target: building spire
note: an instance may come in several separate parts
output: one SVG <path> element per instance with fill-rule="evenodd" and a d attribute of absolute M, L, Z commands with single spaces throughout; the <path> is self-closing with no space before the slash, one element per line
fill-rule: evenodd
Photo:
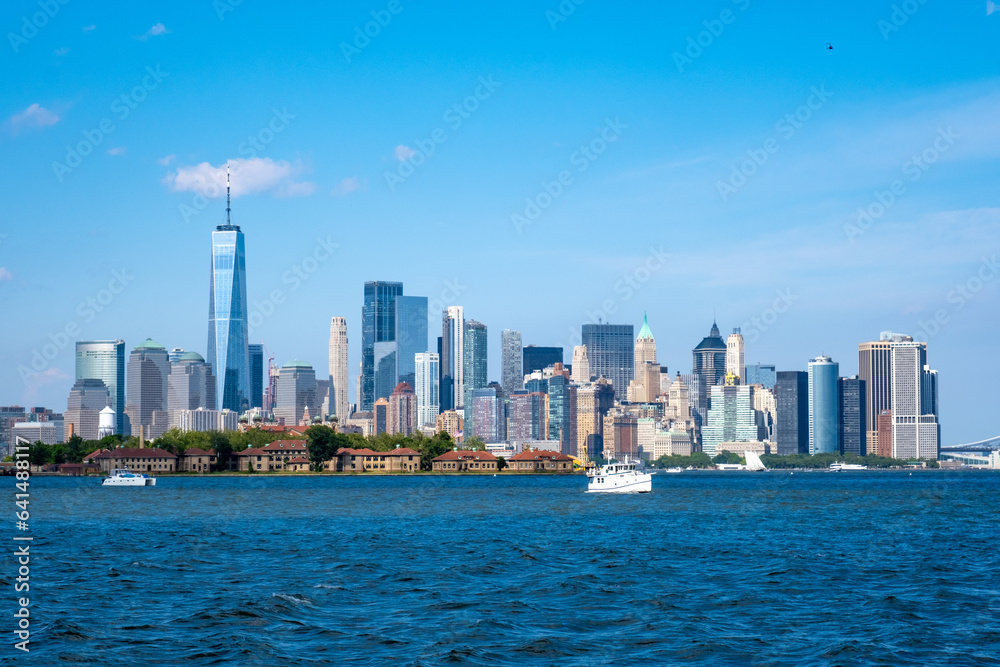
<path fill-rule="evenodd" d="M 226 225 L 231 227 L 231 218 L 230 195 L 230 167 L 228 159 L 227 161 L 227 192 Z"/>

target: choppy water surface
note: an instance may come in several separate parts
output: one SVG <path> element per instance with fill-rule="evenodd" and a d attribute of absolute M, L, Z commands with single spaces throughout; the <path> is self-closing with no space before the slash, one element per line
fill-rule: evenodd
<path fill-rule="evenodd" d="M 499 665 L 709 664 L 728 665 L 1000 665 L 1000 475 L 987 473 L 766 473 L 657 474 L 652 494 L 620 496 L 585 494 L 583 477 L 325 477 L 161 478 L 155 488 L 101 488 L 97 479 L 33 478 L 32 651 L 29 656 L 4 648 L 3 664 L 198 665 L 442 664 Z M 14 566 L 8 557 L 0 575 L 12 611 Z M 13 478 L 3 478 L 13 504 Z"/>

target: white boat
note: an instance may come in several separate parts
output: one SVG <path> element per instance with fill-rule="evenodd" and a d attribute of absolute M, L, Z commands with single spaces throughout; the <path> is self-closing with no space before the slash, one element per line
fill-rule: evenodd
<path fill-rule="evenodd" d="M 744 452 L 746 463 L 746 470 L 751 471 L 766 471 L 767 469 L 756 452 L 748 450 Z"/>
<path fill-rule="evenodd" d="M 831 464 L 829 468 L 832 471 L 843 471 L 866 470 L 869 468 L 865 465 L 844 463 L 840 462 L 836 462 Z"/>
<path fill-rule="evenodd" d="M 647 493 L 651 491 L 651 474 L 636 470 L 636 464 L 627 462 L 614 463 L 587 469 L 588 483 L 587 492 L 620 493 Z"/>
<path fill-rule="evenodd" d="M 675 474 L 683 472 L 683 469 L 679 467 L 675 467 L 671 468 L 667 468 L 662 472 Z"/>
<path fill-rule="evenodd" d="M 144 474 L 135 474 L 126 468 L 124 469 L 114 469 L 109 476 L 104 479 L 102 486 L 155 486 L 156 479 Z"/>

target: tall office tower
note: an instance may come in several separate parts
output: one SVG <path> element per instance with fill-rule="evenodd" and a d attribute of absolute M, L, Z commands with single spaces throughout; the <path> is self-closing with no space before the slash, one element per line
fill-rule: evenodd
<path fill-rule="evenodd" d="M 776 379 L 776 369 L 774 365 L 765 365 L 759 364 L 746 365 L 745 370 L 746 376 L 744 384 L 759 384 L 770 390 L 774 390 Z"/>
<path fill-rule="evenodd" d="M 396 310 L 395 321 L 396 330 L 395 339 L 397 346 L 396 365 L 396 374 L 397 384 L 404 382 L 413 387 L 415 383 L 415 354 L 428 352 L 428 297 L 399 295 L 396 299 L 395 306 Z"/>
<path fill-rule="evenodd" d="M 874 453 L 881 450 L 878 444 L 878 418 L 882 411 L 892 409 L 892 386 L 891 347 L 893 343 L 912 342 L 912 336 L 886 331 L 880 334 L 878 341 L 859 343 L 859 378 L 866 383 L 866 404 L 865 408 L 866 424 L 866 451 Z M 926 343 L 919 343 L 923 348 L 926 354 Z"/>
<path fill-rule="evenodd" d="M 262 343 L 248 345 L 248 351 L 250 375 L 250 408 L 263 408 L 264 392 L 265 381 L 264 376 L 265 367 L 264 348 Z"/>
<path fill-rule="evenodd" d="M 250 382 L 246 272 L 244 236 L 239 226 L 231 225 L 231 215 L 228 167 L 227 168 L 227 195 L 226 224 L 217 226 L 212 235 L 212 253 L 207 355 L 217 381 L 217 406 L 241 413 L 250 408 Z"/>
<path fill-rule="evenodd" d="M 615 409 L 605 416 L 603 430 L 603 458 L 621 460 L 626 456 L 632 459 L 638 457 L 638 418 L 634 415 Z"/>
<path fill-rule="evenodd" d="M 389 412 L 388 433 L 409 435 L 415 431 L 418 426 L 417 422 L 418 406 L 417 398 L 413 389 L 408 383 L 400 382 L 389 397 Z"/>
<path fill-rule="evenodd" d="M 572 381 L 580 385 L 589 383 L 591 378 L 590 365 L 585 346 L 583 345 L 574 346 L 572 364 L 572 373 L 571 377 Z"/>
<path fill-rule="evenodd" d="M 586 348 L 592 376 L 603 377 L 611 380 L 617 400 L 626 398 L 629 382 L 634 378 L 634 327 L 630 325 L 598 324 L 583 324 L 582 329 L 582 343 Z"/>
<path fill-rule="evenodd" d="M 349 405 L 348 362 L 348 339 L 346 317 L 331 317 L 329 350 L 330 408 L 332 413 L 338 417 L 341 423 L 345 423 L 350 414 Z"/>
<path fill-rule="evenodd" d="M 466 432 L 474 433 L 474 417 L 471 402 L 473 390 L 485 388 L 488 384 L 487 369 L 487 326 L 475 320 L 466 320 L 464 326 L 463 385 L 464 389 L 463 406 Z"/>
<path fill-rule="evenodd" d="M 503 438 L 501 433 L 503 417 L 503 399 L 493 387 L 481 388 L 471 391 L 471 412 L 473 416 L 472 426 L 467 425 L 465 431 L 466 435 L 478 437 L 486 443 L 494 443 L 501 442 Z"/>
<path fill-rule="evenodd" d="M 293 426 L 302 421 L 307 411 L 310 416 L 316 416 L 320 411 L 316 399 L 316 383 L 315 372 L 312 366 L 302 361 L 292 361 L 281 367 L 277 378 L 276 399 L 276 406 L 273 411 L 276 419 L 283 420 L 284 426 Z"/>
<path fill-rule="evenodd" d="M 596 382 L 586 384 L 576 389 L 576 428 L 575 451 L 577 456 L 582 458 L 586 455 L 589 459 L 598 454 L 603 447 L 597 448 L 598 440 L 603 438 L 603 419 L 614 406 L 614 392 L 611 383 L 606 379 L 600 379 Z M 576 371 L 575 363 L 572 370 Z"/>
<path fill-rule="evenodd" d="M 876 441 L 877 445 L 877 449 L 874 453 L 879 456 L 888 458 L 893 456 L 893 430 L 892 409 L 887 410 L 883 410 L 878 417 L 877 424 L 878 437 Z"/>
<path fill-rule="evenodd" d="M 415 391 L 417 402 L 417 427 L 431 426 L 435 424 L 436 418 L 440 411 L 440 388 L 439 384 L 440 372 L 439 354 L 432 352 L 424 352 L 415 355 Z"/>
<path fill-rule="evenodd" d="M 373 405 L 374 435 L 379 435 L 383 433 L 388 433 L 389 423 L 389 401 L 385 398 L 378 398 Z"/>
<path fill-rule="evenodd" d="M 375 400 L 379 398 L 388 398 L 396 384 L 397 359 L 396 324 L 396 298 L 403 294 L 403 284 L 398 282 L 370 281 L 364 284 L 364 302 L 362 316 L 362 395 L 359 399 L 362 411 L 371 411 Z"/>
<path fill-rule="evenodd" d="M 661 368 L 659 364 L 648 361 L 636 366 L 635 373 L 635 379 L 630 382 L 628 400 L 637 403 L 649 403 L 654 402 L 661 392 Z"/>
<path fill-rule="evenodd" d="M 331 414 L 330 399 L 330 391 L 331 383 L 329 379 L 316 379 L 316 389 L 315 402 L 318 410 L 309 416 L 313 418 L 320 418 L 321 421 L 326 421 L 327 416 Z"/>
<path fill-rule="evenodd" d="M 76 380 L 89 379 L 98 379 L 103 381 L 110 394 L 110 405 L 115 412 L 115 434 L 129 435 L 125 414 L 126 397 L 125 384 L 126 369 L 125 356 L 125 343 L 121 339 L 112 341 L 77 341 L 76 346 Z"/>
<path fill-rule="evenodd" d="M 761 438 L 774 442 L 775 438 L 774 430 L 776 421 L 776 402 L 774 392 L 761 385 L 750 385 L 753 389 L 753 405 L 760 417 L 765 431 Z"/>
<path fill-rule="evenodd" d="M 930 414 L 938 416 L 938 371 L 931 369 L 928 365 L 924 365 L 922 376 L 921 403 L 921 414 L 925 415 Z"/>
<path fill-rule="evenodd" d="M 25 410 L 22 406 L 0 406 L 0 453 L 5 456 L 14 454 L 13 425 L 26 420 Z"/>
<path fill-rule="evenodd" d="M 560 451 L 565 454 L 575 454 L 576 444 L 576 388 L 565 375 L 555 375 L 549 379 L 548 388 L 549 419 L 548 440 L 560 441 Z"/>
<path fill-rule="evenodd" d="M 84 379 L 76 381 L 69 394 L 64 420 L 66 425 L 73 424 L 74 433 L 85 440 L 98 440 L 99 418 L 100 411 L 109 405 L 110 395 L 103 381 L 98 379 Z"/>
<path fill-rule="evenodd" d="M 739 328 L 734 328 L 732 333 L 728 337 L 726 345 L 726 375 L 731 374 L 739 379 L 739 384 L 746 384 L 745 374 L 745 344 Z"/>
<path fill-rule="evenodd" d="M 702 428 L 702 437 L 703 451 L 712 457 L 720 452 L 719 446 L 723 443 L 738 442 L 752 442 L 761 439 L 761 425 L 757 412 L 753 407 L 753 389 L 750 385 L 728 386 L 711 386 L 711 406 L 708 412 L 707 424 Z"/>
<path fill-rule="evenodd" d="M 504 391 L 508 396 L 511 392 L 523 389 L 522 353 L 522 339 L 520 331 L 504 330 L 501 333 L 501 384 Z"/>
<path fill-rule="evenodd" d="M 924 400 L 923 393 L 926 359 L 926 343 L 916 342 L 894 342 L 891 346 L 892 386 L 891 405 L 893 457 L 905 459 L 914 458 L 937 459 L 939 452 L 939 429 L 936 414 L 924 414 L 924 408 L 929 406 L 930 400 Z"/>
<path fill-rule="evenodd" d="M 656 348 L 654 337 L 648 325 L 648 321 L 645 311 L 644 316 L 643 323 L 634 345 L 634 364 L 635 368 L 633 378 L 639 378 L 640 374 L 640 369 L 646 362 L 657 363 Z"/>
<path fill-rule="evenodd" d="M 464 315 L 462 306 L 449 306 L 446 311 L 442 311 L 442 331 L 440 355 L 441 379 L 441 412 L 463 408 L 464 402 Z"/>
<path fill-rule="evenodd" d="M 563 362 L 563 347 L 545 347 L 533 345 L 529 345 L 523 348 L 522 355 L 522 370 L 524 375 L 528 375 L 535 371 L 541 371 L 550 366 Z"/>
<path fill-rule="evenodd" d="M 839 453 L 840 435 L 839 388 L 838 383 L 839 365 L 827 356 L 819 356 L 808 363 L 809 447 L 810 455 L 825 453 Z"/>
<path fill-rule="evenodd" d="M 786 455 L 807 454 L 809 450 L 809 374 L 802 371 L 781 371 L 776 374 L 775 392 L 776 412 L 776 438 L 777 454 Z"/>
<path fill-rule="evenodd" d="M 865 395 L 865 383 L 856 376 L 839 379 L 840 419 L 840 452 L 844 454 L 851 453 L 861 456 L 866 454 L 865 416 L 864 412 L 866 404 Z"/>
<path fill-rule="evenodd" d="M 170 422 L 173 427 L 179 427 L 178 415 L 181 410 L 216 410 L 216 391 L 215 380 L 211 367 L 199 353 L 186 351 L 176 362 L 172 363 L 168 377 L 168 387 L 167 410 L 170 416 Z"/>
<path fill-rule="evenodd" d="M 688 399 L 691 410 L 690 414 L 696 422 L 698 435 L 695 442 L 695 451 L 700 451 L 700 429 L 707 421 L 708 397 L 708 387 L 706 377 L 699 374 L 694 373 L 679 375 L 688 389 Z"/>
<path fill-rule="evenodd" d="M 693 350 L 693 373 L 703 376 L 707 387 L 723 384 L 726 371 L 727 344 L 722 340 L 717 324 L 713 323 L 710 333 Z"/>
<path fill-rule="evenodd" d="M 168 378 L 170 371 L 169 357 L 165 347 L 147 338 L 143 343 L 135 347 L 130 354 L 127 366 L 127 392 L 126 411 L 129 415 L 132 429 L 142 426 L 147 437 L 151 439 L 158 437 L 168 428 L 167 402 L 168 396 Z"/>
<path fill-rule="evenodd" d="M 545 439 L 545 412 L 546 397 L 543 393 L 520 390 L 512 393 L 509 397 L 507 428 L 507 439 L 511 442 L 521 442 Z"/>
<path fill-rule="evenodd" d="M 185 352 L 182 348 L 173 348 L 168 354 L 169 364 L 177 363 L 176 362 Z"/>

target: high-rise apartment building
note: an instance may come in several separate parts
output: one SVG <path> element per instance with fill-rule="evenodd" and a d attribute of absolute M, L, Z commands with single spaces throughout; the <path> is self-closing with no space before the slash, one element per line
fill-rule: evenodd
<path fill-rule="evenodd" d="M 838 453 L 840 444 L 840 395 L 838 382 L 839 374 L 839 365 L 827 356 L 820 356 L 810 361 L 808 366 L 809 386 L 809 455 L 824 453 Z"/>
<path fill-rule="evenodd" d="M 501 333 L 501 385 L 505 393 L 509 395 L 514 391 L 523 389 L 522 350 L 522 339 L 520 331 L 509 330 L 505 329 Z"/>
<path fill-rule="evenodd" d="M 473 390 L 485 388 L 488 384 L 487 329 L 486 325 L 474 320 L 466 320 L 464 326 L 463 385 L 464 391 L 463 406 L 466 432 L 474 432 L 474 416 L 471 402 Z"/>
<path fill-rule="evenodd" d="M 808 373 L 801 371 L 781 371 L 776 374 L 775 394 L 776 412 L 776 423 L 775 427 L 777 454 L 782 455 L 809 454 L 809 378 Z"/>
<path fill-rule="evenodd" d="M 576 389 L 576 432 L 575 455 L 582 458 L 586 455 L 589 459 L 599 455 L 603 449 L 603 419 L 614 406 L 614 392 L 610 380 L 600 378 L 597 382 L 585 384 Z M 572 370 L 576 373 L 576 363 Z"/>
<path fill-rule="evenodd" d="M 583 324 L 582 329 L 582 342 L 586 349 L 592 376 L 608 378 L 611 382 L 617 399 L 626 399 L 629 382 L 634 378 L 634 327 L 630 325 L 598 324 Z"/>
<path fill-rule="evenodd" d="M 362 411 L 371 411 L 377 398 L 386 398 L 391 394 L 397 383 L 397 359 L 398 347 L 395 339 L 396 331 L 396 298 L 403 294 L 403 284 L 399 282 L 369 281 L 364 284 L 364 300 L 362 316 L 362 396 L 358 398 Z"/>
<path fill-rule="evenodd" d="M 559 374 L 549 378 L 548 389 L 549 418 L 548 439 L 560 442 L 560 451 L 565 454 L 575 454 L 576 444 L 576 388 L 565 375 Z"/>
<path fill-rule="evenodd" d="M 495 443 L 503 441 L 504 404 L 503 398 L 493 386 L 480 389 L 476 389 L 471 392 L 471 412 L 473 416 L 471 428 L 466 421 L 466 435 L 478 437 L 486 443 Z"/>
<path fill-rule="evenodd" d="M 112 341 L 77 341 L 76 346 L 76 380 L 89 379 L 98 379 L 103 381 L 109 392 L 110 398 L 110 406 L 115 412 L 115 434 L 128 435 L 129 431 L 125 416 L 126 398 L 126 382 L 125 343 L 121 339 Z"/>
<path fill-rule="evenodd" d="M 440 354 L 441 379 L 440 383 L 441 401 L 441 412 L 463 408 L 464 402 L 464 311 L 462 306 L 449 306 L 442 314 L 442 332 Z"/>
<path fill-rule="evenodd" d="M 389 404 L 388 433 L 408 435 L 414 432 L 417 427 L 417 398 L 413 389 L 408 383 L 400 382 L 388 399 Z"/>
<path fill-rule="evenodd" d="M 246 257 L 244 236 L 239 226 L 231 224 L 228 173 L 227 174 L 227 195 L 226 224 L 217 226 L 212 235 L 212 254 L 208 334 L 208 362 L 212 365 L 217 387 L 217 406 L 241 413 L 250 407 L 250 386 L 249 341 L 246 271 Z"/>
<path fill-rule="evenodd" d="M 726 345 L 726 374 L 735 376 L 740 384 L 746 384 L 745 361 L 745 344 L 739 328 L 734 328 L 732 332 L 728 337 Z"/>
<path fill-rule="evenodd" d="M 440 365 L 438 353 L 429 352 L 415 354 L 415 391 L 417 403 L 417 427 L 433 426 L 440 411 Z"/>
<path fill-rule="evenodd" d="M 338 417 L 341 423 L 345 423 L 350 414 L 348 375 L 348 338 L 346 317 L 331 317 L 329 351 L 330 409 L 332 413 Z"/>
<path fill-rule="evenodd" d="M 396 297 L 395 306 L 396 310 L 395 321 L 396 330 L 395 339 L 397 347 L 396 362 L 396 382 L 415 386 L 415 354 L 428 352 L 428 297 L 400 295 Z"/>
<path fill-rule="evenodd" d="M 260 343 L 248 345 L 248 351 L 250 375 L 250 408 L 263 408 L 265 384 L 265 367 L 264 346 Z"/>
<path fill-rule="evenodd" d="M 866 445 L 865 418 L 864 412 L 866 405 L 865 382 L 856 376 L 839 379 L 840 417 L 840 452 L 844 454 L 851 453 L 861 456 L 867 454 Z"/>
<path fill-rule="evenodd" d="M 539 392 L 530 393 L 525 390 L 513 392 L 508 398 L 507 438 L 510 442 L 521 442 L 545 439 L 547 434 L 546 417 L 546 395 Z"/>
<path fill-rule="evenodd" d="M 292 361 L 281 367 L 277 378 L 275 418 L 283 421 L 284 425 L 289 426 L 300 424 L 308 411 L 310 417 L 318 415 L 320 411 L 316 399 L 316 384 L 315 371 L 311 365 L 302 361 Z"/>

